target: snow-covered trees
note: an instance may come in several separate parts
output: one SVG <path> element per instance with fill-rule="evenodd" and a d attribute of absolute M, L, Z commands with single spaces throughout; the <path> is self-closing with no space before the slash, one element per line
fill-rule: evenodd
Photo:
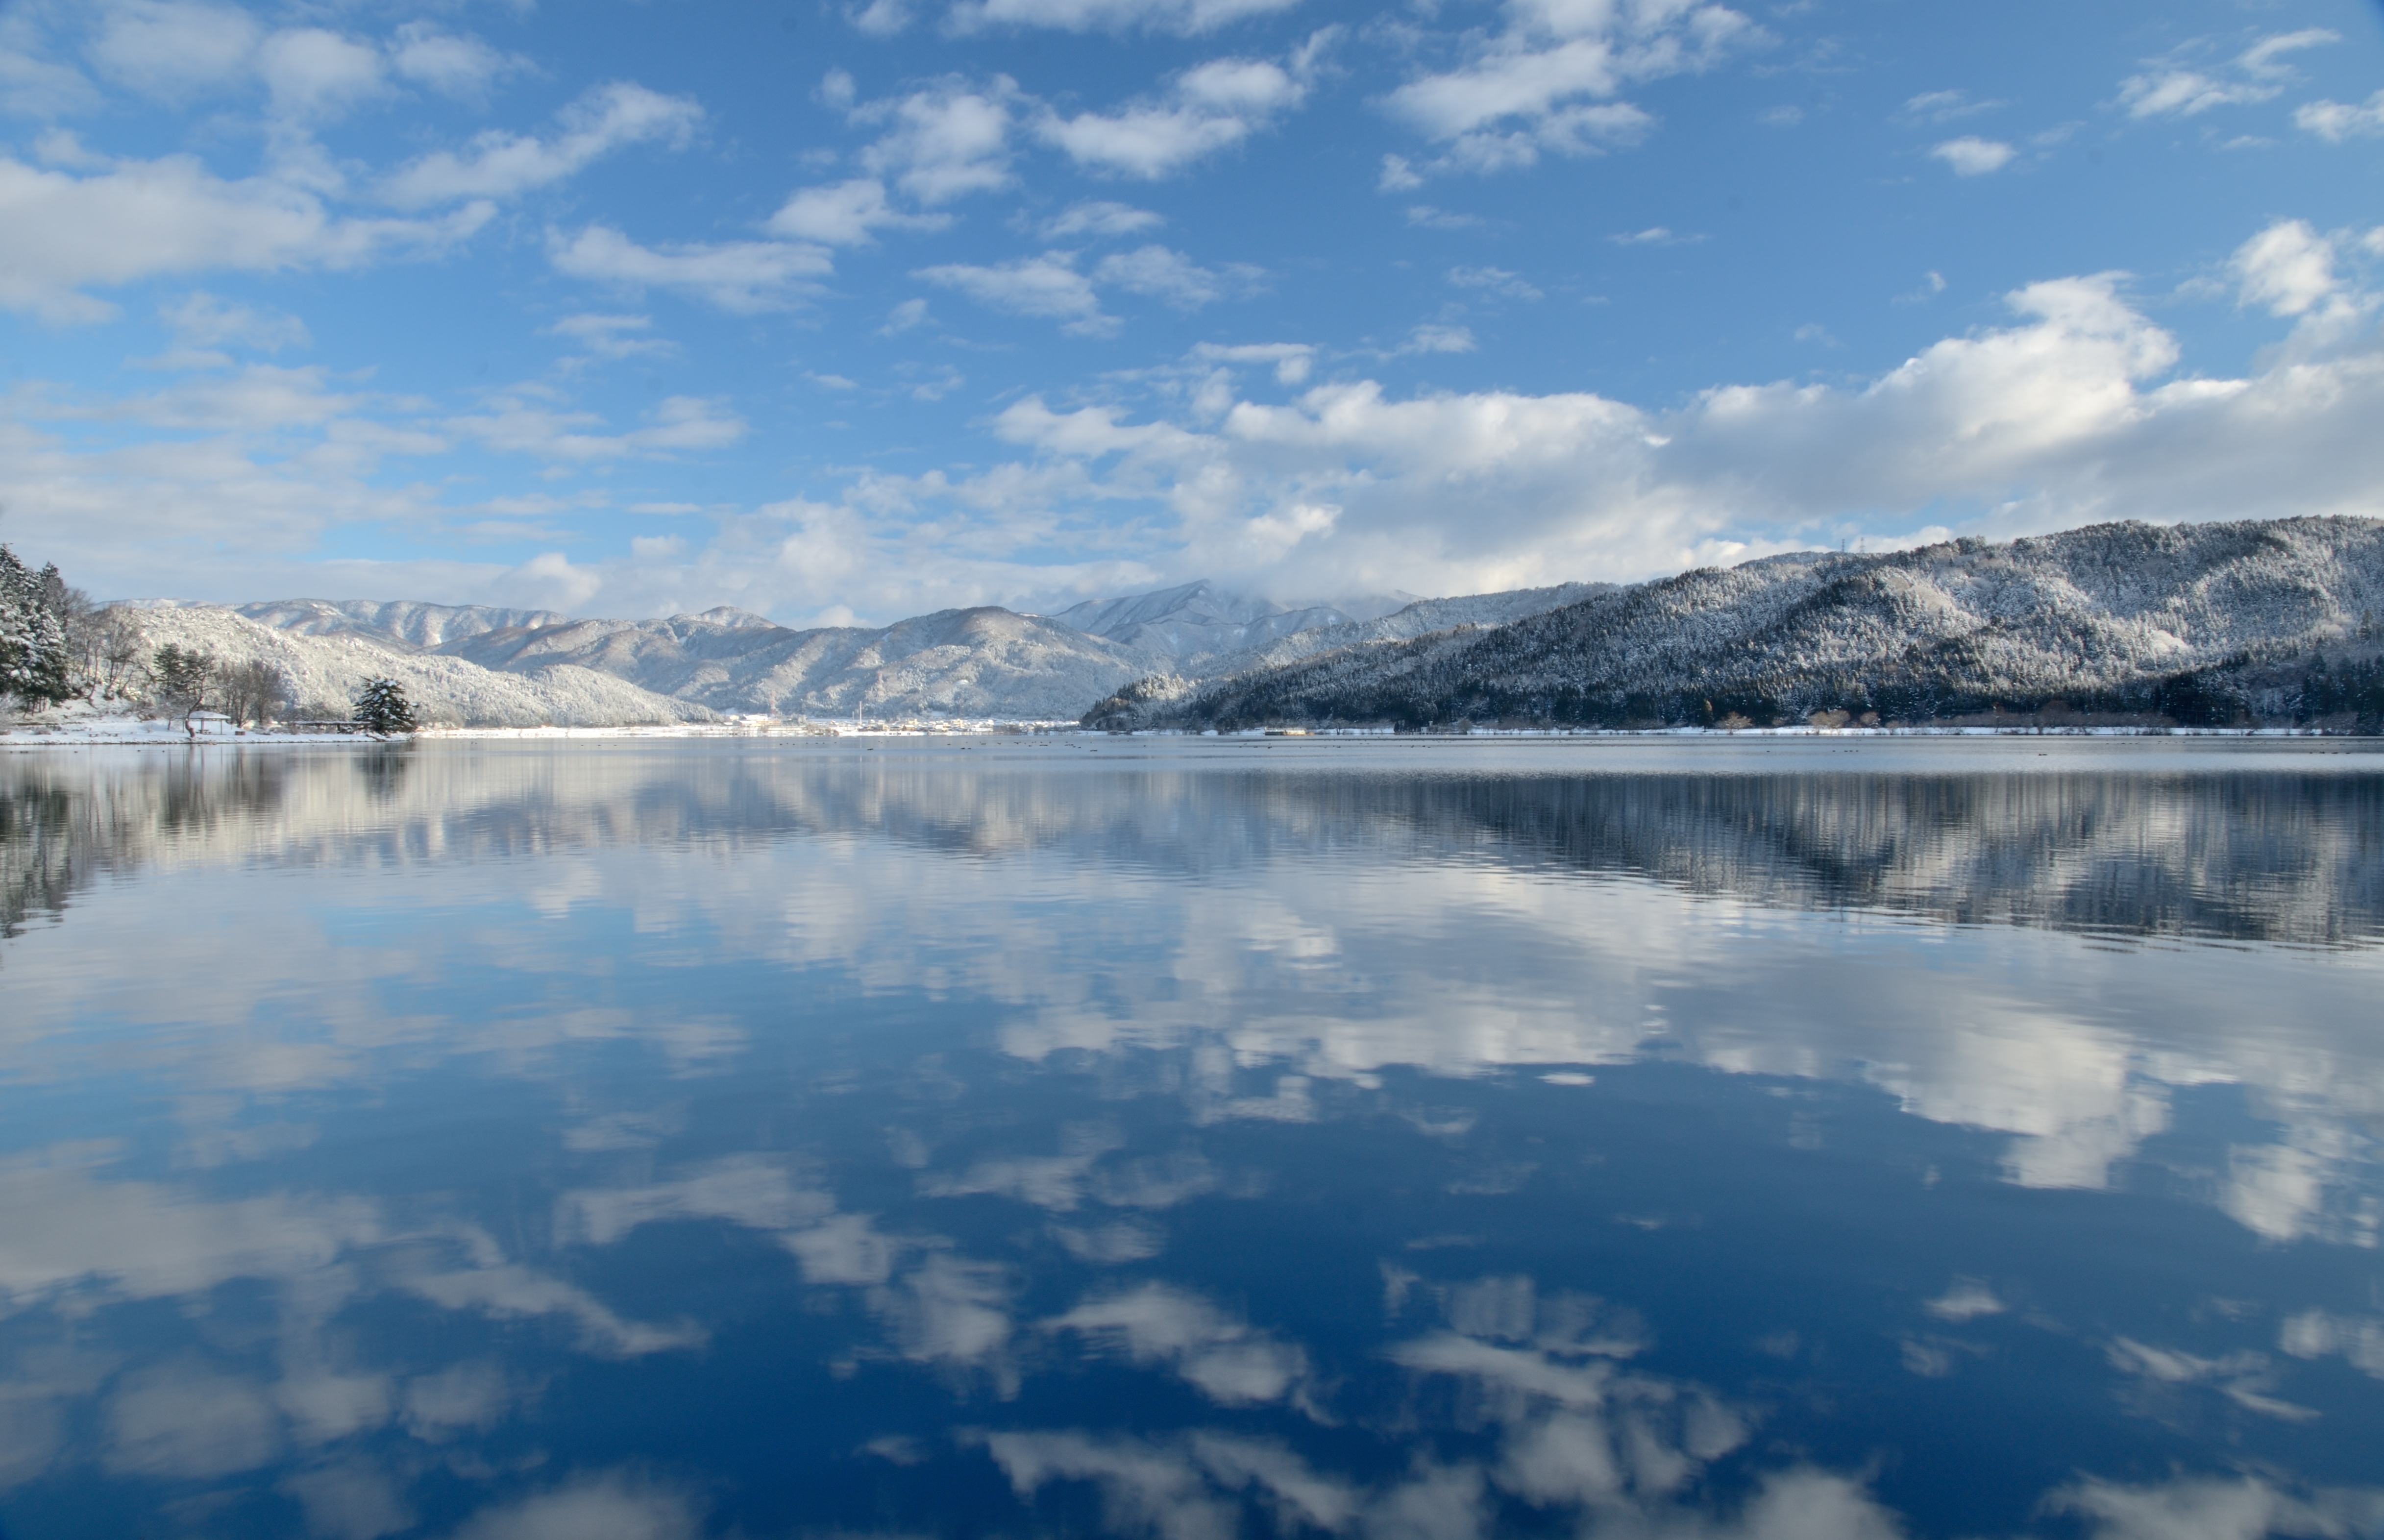
<path fill-rule="evenodd" d="M 0 694 L 35 704 L 65 700 L 72 692 L 68 676 L 68 653 L 63 600 L 67 591 L 54 565 L 33 573 L 5 545 L 0 545 Z"/>
<path fill-rule="evenodd" d="M 95 702 L 133 698 L 150 651 L 143 627 L 132 611 L 121 605 L 86 606 L 69 613 L 67 626 L 70 679 L 76 693 Z"/>
<path fill-rule="evenodd" d="M 155 701 L 168 714 L 180 716 L 187 733 L 196 737 L 195 716 L 215 700 L 219 687 L 219 664 L 213 653 L 168 642 L 155 651 L 150 664 Z"/>
<path fill-rule="evenodd" d="M 1974 538 L 1890 554 L 1796 553 L 1609 590 L 1494 628 L 1458 627 L 1405 640 L 1360 644 L 1207 682 L 1188 699 L 1150 682 L 1117 692 L 1085 719 L 1097 727 L 1387 723 L 1414 728 L 1472 722 L 1628 727 L 1766 726 L 1872 714 L 1888 722 L 2128 719 L 2209 727 L 2287 721 L 2377 730 L 2376 704 L 2353 681 L 2384 659 L 2376 616 L 2384 612 L 2384 522 L 2351 517 L 2175 526 L 2109 524 L 1996 545 Z"/>
<path fill-rule="evenodd" d="M 369 731 L 384 736 L 415 731 L 416 725 L 413 710 L 401 685 L 393 679 L 381 677 L 368 680 L 359 693 L 354 709 L 354 720 Z"/>

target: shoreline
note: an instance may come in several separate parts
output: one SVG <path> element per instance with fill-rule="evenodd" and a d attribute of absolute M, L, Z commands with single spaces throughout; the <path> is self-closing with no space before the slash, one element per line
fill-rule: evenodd
<path fill-rule="evenodd" d="M 1056 738 L 1303 741 L 1493 739 L 1497 740 L 1732 739 L 1763 739 L 1862 740 L 1931 739 L 2338 739 L 2356 741 L 2383 736 L 2310 727 L 2194 727 L 2146 726 L 1916 726 L 1819 727 L 1807 725 L 1735 728 L 1471 728 L 1465 731 L 1397 733 L 1383 728 L 1245 729 L 1230 732 L 1153 729 L 1116 732 L 1064 723 L 961 718 L 896 723 L 807 720 L 711 724 L 432 727 L 385 739 L 361 732 L 216 731 L 191 736 L 170 722 L 155 718 L 0 727 L 0 750 L 29 751 L 108 747 L 222 748 L 350 747 L 416 740 L 544 741 L 689 739 L 990 739 Z"/>

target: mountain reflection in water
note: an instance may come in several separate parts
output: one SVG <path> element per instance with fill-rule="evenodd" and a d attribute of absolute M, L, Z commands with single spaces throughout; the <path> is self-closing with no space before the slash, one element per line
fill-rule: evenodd
<path fill-rule="evenodd" d="M 0 1527 L 8 1534 L 638 1535 L 1086 1532 L 1196 1540 L 1243 1534 L 2153 1535 L 2222 1511 L 2237 1534 L 2368 1533 L 2384 1521 L 2384 1279 L 2376 1142 L 2384 1103 L 2384 761 L 2328 746 L 2166 743 L 1289 745 L 1012 739 L 956 744 L 703 742 L 18 754 L 0 761 L 0 1065 L 13 1112 L 0 1153 Z"/>

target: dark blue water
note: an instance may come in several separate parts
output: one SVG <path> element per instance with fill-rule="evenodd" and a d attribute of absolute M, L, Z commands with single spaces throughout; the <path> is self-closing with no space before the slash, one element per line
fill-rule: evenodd
<path fill-rule="evenodd" d="M 0 1530 L 10 1535 L 761 1537 L 848 1535 L 1937 1537 L 2368 1534 L 2384 1523 L 2384 754 L 2242 744 L 1255 744 L 1005 739 L 973 743 L 668 742 L 15 753 L 0 768 Z"/>

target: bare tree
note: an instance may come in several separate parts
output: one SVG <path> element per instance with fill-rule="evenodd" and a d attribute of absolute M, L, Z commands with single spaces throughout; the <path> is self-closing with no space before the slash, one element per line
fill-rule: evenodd
<path fill-rule="evenodd" d="M 70 678 L 77 692 L 93 702 L 131 698 L 138 688 L 148 654 L 146 639 L 134 612 L 121 605 L 93 607 L 86 603 L 69 616 L 67 628 Z M 68 590 L 80 598 L 80 590 Z"/>
<path fill-rule="evenodd" d="M 137 693 L 143 675 L 148 650 L 145 634 L 135 612 L 121 606 L 112 606 L 96 628 L 99 638 L 100 676 L 103 698 L 131 699 Z"/>
<path fill-rule="evenodd" d="M 224 666 L 219 672 L 217 694 L 225 714 L 238 724 L 264 727 L 286 712 L 291 695 L 290 682 L 280 667 L 257 659 Z"/>

